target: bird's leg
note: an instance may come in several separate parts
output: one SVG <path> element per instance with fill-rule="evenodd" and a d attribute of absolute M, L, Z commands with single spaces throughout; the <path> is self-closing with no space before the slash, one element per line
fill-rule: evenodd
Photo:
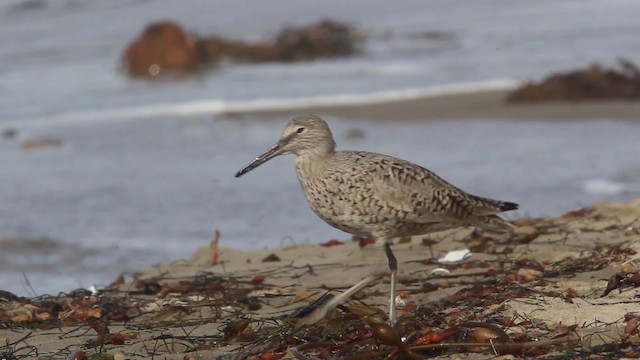
<path fill-rule="evenodd" d="M 389 241 L 384 243 L 384 248 L 388 261 L 389 268 L 391 273 L 390 286 L 390 298 L 389 319 L 390 325 L 394 325 L 396 321 L 396 297 L 395 299 L 397 280 L 397 271 L 398 269 L 397 264 L 397 260 L 390 247 Z"/>
<path fill-rule="evenodd" d="M 294 332 L 307 325 L 313 324 L 323 318 L 338 305 L 346 301 L 351 296 L 365 287 L 375 280 L 379 278 L 382 273 L 378 267 L 373 273 L 342 293 L 334 297 L 297 322 Z M 388 261 L 388 265 L 391 272 L 391 287 L 390 298 L 389 321 L 393 326 L 396 320 L 396 305 L 395 298 L 397 278 L 397 260 L 390 247 L 389 243 L 382 238 L 378 238 L 377 244 L 378 250 L 381 243 L 384 247 L 385 253 Z"/>

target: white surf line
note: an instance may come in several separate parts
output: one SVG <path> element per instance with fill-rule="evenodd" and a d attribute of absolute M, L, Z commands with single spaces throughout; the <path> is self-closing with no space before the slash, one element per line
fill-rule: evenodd
<path fill-rule="evenodd" d="M 302 98 L 261 98 L 253 100 L 240 101 L 212 100 L 201 100 L 170 104 L 166 103 L 119 109 L 75 112 L 41 117 L 4 122 L 0 122 L 0 127 L 33 127 L 66 124 L 85 124 L 98 121 L 122 121 L 140 118 L 161 117 L 176 117 L 239 112 L 276 111 L 308 107 L 325 106 L 366 105 L 384 102 L 398 101 L 488 91 L 508 90 L 516 88 L 520 83 L 514 80 L 504 79 L 497 79 L 488 81 L 450 84 L 437 86 L 391 90 L 365 94 L 349 94 L 321 95 Z"/>
<path fill-rule="evenodd" d="M 583 183 L 583 189 L 587 192 L 594 194 L 605 195 L 616 195 L 624 193 L 640 193 L 640 184 L 626 183 L 614 181 L 607 179 L 595 178 L 587 180 Z"/>

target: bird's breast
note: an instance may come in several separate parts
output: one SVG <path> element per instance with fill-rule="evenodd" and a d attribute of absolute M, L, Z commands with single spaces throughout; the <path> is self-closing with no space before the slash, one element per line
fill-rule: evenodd
<path fill-rule="evenodd" d="M 371 204 L 372 198 L 366 194 L 366 188 L 356 187 L 350 181 L 349 177 L 345 173 L 331 169 L 306 171 L 303 166 L 298 165 L 298 178 L 304 193 L 313 211 L 328 224 L 347 233 L 363 235 L 371 235 L 374 225 L 380 222 Z"/>

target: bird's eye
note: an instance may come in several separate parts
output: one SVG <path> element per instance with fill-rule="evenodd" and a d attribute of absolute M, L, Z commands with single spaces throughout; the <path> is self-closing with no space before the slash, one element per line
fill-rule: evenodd
<path fill-rule="evenodd" d="M 304 127 L 300 127 L 296 130 L 296 134 L 297 132 L 298 134 L 302 133 L 305 129 Z"/>

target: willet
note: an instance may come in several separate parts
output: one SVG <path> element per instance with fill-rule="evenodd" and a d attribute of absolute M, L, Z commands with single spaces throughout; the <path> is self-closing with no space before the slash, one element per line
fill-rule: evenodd
<path fill-rule="evenodd" d="M 396 319 L 395 295 L 397 271 L 397 261 L 389 246 L 389 241 L 396 237 L 422 235 L 464 226 L 473 226 L 502 232 L 511 230 L 512 225 L 495 214 L 517 208 L 518 204 L 471 195 L 452 185 L 429 170 L 413 163 L 382 154 L 360 151 L 336 151 L 332 133 L 324 120 L 314 114 L 294 117 L 285 128 L 277 144 L 262 154 L 234 175 L 239 177 L 274 157 L 285 154 L 295 154 L 297 175 L 305 195 L 315 213 L 331 226 L 351 234 L 373 237 L 378 245 L 384 246 L 391 272 L 391 286 L 389 320 L 393 325 Z M 367 277 L 339 296 L 332 299 L 304 322 L 309 323 L 317 321 L 336 306 L 377 278 L 378 274 Z"/>

